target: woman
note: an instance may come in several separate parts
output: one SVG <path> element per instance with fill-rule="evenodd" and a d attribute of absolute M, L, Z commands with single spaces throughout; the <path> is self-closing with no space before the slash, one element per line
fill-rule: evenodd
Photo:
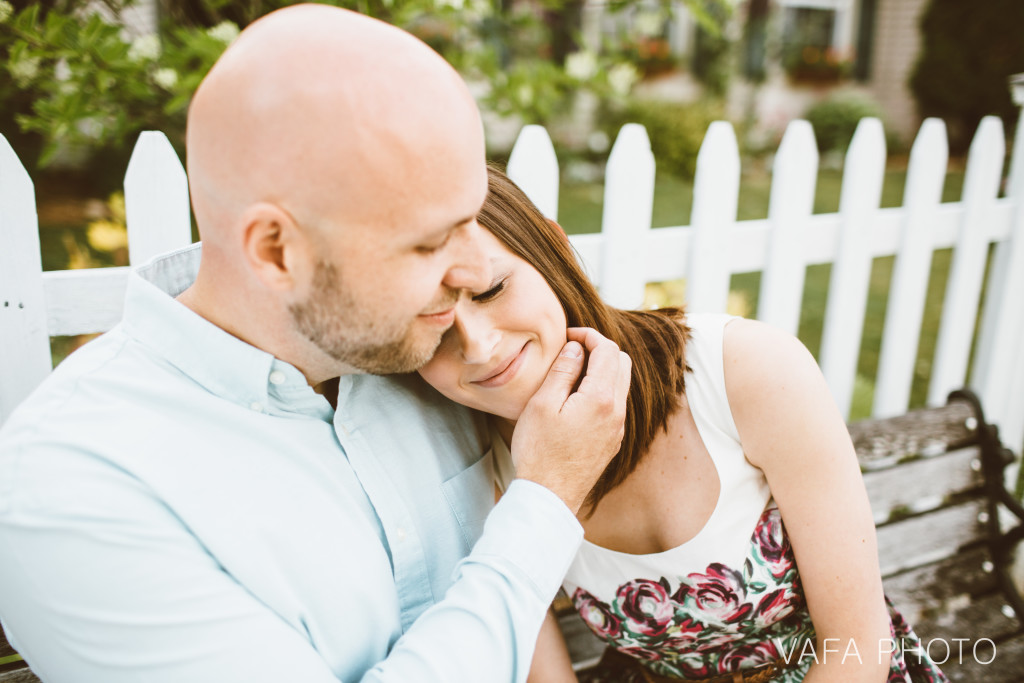
<path fill-rule="evenodd" d="M 579 513 L 586 539 L 563 585 L 589 627 L 612 647 L 587 680 L 628 681 L 927 681 L 946 680 L 934 664 L 906 652 L 919 642 L 883 597 L 872 517 L 851 440 L 813 358 L 796 339 L 757 322 L 721 315 L 684 315 L 681 310 L 625 311 L 606 306 L 577 264 L 567 240 L 500 171 L 490 169 L 489 196 L 480 214 L 495 277 L 487 291 L 464 294 L 456 309 L 455 322 L 421 376 L 449 398 L 492 415 L 498 486 L 514 477 L 508 448 L 516 421 L 564 343 L 566 326 L 591 326 L 619 344 L 633 359 L 633 373 L 623 445 Z M 563 649 L 550 641 L 558 632 L 549 622 L 542 633 L 530 681 L 574 681 Z"/>

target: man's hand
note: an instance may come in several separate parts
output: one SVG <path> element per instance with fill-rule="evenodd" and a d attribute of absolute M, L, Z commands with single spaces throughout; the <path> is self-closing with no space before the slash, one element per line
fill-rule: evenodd
<path fill-rule="evenodd" d="M 524 409 L 514 431 L 511 450 L 518 477 L 540 483 L 561 498 L 573 513 L 577 513 L 602 472 L 620 447 L 624 432 L 625 407 L 631 374 L 631 360 L 615 344 L 591 328 L 569 328 L 567 343 L 549 371 L 545 381 Z M 577 390 L 573 391 L 584 365 L 584 348 L 589 355 L 586 370 Z"/>

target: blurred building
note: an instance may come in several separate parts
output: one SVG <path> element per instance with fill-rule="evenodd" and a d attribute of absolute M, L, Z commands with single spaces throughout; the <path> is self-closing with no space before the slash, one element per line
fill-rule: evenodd
<path fill-rule="evenodd" d="M 781 131 L 790 120 L 802 116 L 810 106 L 839 89 L 859 91 L 876 101 L 884 113 L 887 129 L 909 142 L 916 133 L 920 120 L 908 82 L 920 48 L 919 22 L 929 0 L 726 0 L 732 9 L 724 30 L 731 44 L 732 76 L 728 99 L 733 118 L 749 120 L 764 132 Z M 630 11 L 610 13 L 602 0 L 587 0 L 583 9 L 584 42 L 594 46 L 631 35 L 635 40 L 662 41 L 680 68 L 670 76 L 649 78 L 640 88 L 641 94 L 683 101 L 699 98 L 703 90 L 693 73 L 700 70 L 700 46 L 705 33 L 682 1 L 672 2 L 672 11 L 653 31 L 648 18 L 662 5 L 656 0 L 637 3 Z"/>

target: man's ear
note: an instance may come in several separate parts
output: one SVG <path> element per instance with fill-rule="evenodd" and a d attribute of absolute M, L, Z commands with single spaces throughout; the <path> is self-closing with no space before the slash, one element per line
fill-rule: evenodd
<path fill-rule="evenodd" d="M 243 215 L 244 226 L 242 235 L 243 249 L 247 263 L 254 275 L 270 289 L 287 290 L 296 287 L 297 268 L 308 258 L 307 238 L 288 212 L 273 203 L 261 202 L 247 208 Z"/>

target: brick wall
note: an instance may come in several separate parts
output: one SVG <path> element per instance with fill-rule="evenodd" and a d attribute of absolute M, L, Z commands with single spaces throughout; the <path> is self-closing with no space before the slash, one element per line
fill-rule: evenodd
<path fill-rule="evenodd" d="M 872 95 L 878 100 L 886 115 L 886 128 L 899 134 L 907 144 L 912 142 L 920 123 L 914 99 L 907 83 L 917 58 L 920 46 L 919 23 L 920 17 L 927 5 L 929 0 L 879 0 L 877 8 L 870 77 L 867 85 Z"/>

